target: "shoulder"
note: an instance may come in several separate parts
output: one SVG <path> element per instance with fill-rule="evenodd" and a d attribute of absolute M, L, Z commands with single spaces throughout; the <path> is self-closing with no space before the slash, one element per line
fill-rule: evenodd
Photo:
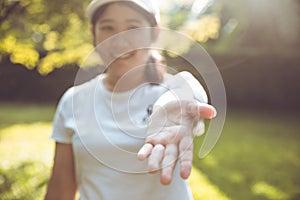
<path fill-rule="evenodd" d="M 78 101 L 86 99 L 88 96 L 93 95 L 93 91 L 96 89 L 97 85 L 97 83 L 101 77 L 99 76 L 79 85 L 73 86 L 67 89 L 62 96 L 59 101 L 58 108 L 58 110 L 64 110 L 68 108 L 71 109 L 70 106 L 72 106 L 72 105 L 75 100 Z"/>
<path fill-rule="evenodd" d="M 169 81 L 176 79 L 182 78 L 187 79 L 196 79 L 190 72 L 186 71 L 182 71 L 180 72 L 179 72 L 175 74 L 165 73 L 164 76 L 164 82 Z"/>
<path fill-rule="evenodd" d="M 102 80 L 102 76 L 100 75 L 88 81 L 78 85 L 71 87 L 65 92 L 64 96 L 66 96 L 66 98 L 75 97 L 83 95 L 87 95 L 88 94 L 92 91 L 97 88 L 99 81 Z"/>
<path fill-rule="evenodd" d="M 168 73 L 164 75 L 164 81 L 163 83 L 169 87 L 174 88 L 182 86 L 182 84 L 189 83 L 187 82 L 199 83 L 198 81 L 190 72 L 186 71 L 182 71 L 174 75 L 172 74 L 168 74 Z"/>

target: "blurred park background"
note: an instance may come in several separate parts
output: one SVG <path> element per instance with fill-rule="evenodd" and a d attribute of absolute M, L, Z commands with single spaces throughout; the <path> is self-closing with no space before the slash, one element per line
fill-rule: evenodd
<path fill-rule="evenodd" d="M 190 181 L 195 199 L 227 199 L 238 200 L 275 199 L 300 200 L 300 194 L 300 113 L 300 0 L 294 0 L 171 0 L 158 1 L 162 12 L 162 26 L 188 35 L 204 47 L 215 62 L 222 76 L 227 94 L 227 116 L 223 132 L 214 150 L 205 158 L 200 160 L 197 156 L 203 138 L 196 138 L 194 168 Z M 0 199 L 42 199 L 45 192 L 45 187 L 50 174 L 54 146 L 49 138 L 55 107 L 60 97 L 67 88 L 73 85 L 80 65 L 93 48 L 89 24 L 85 16 L 85 9 L 89 1 L 77 0 L 0 0 L 0 159 Z M 166 63 L 179 69 L 192 70 L 187 62 L 175 55 L 168 52 L 162 52 L 166 58 Z M 190 49 L 182 46 L 182 54 L 188 54 Z M 96 69 L 87 69 L 85 73 L 93 75 Z"/>

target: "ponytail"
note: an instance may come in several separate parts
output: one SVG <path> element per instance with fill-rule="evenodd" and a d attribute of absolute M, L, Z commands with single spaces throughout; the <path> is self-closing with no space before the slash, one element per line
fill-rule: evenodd
<path fill-rule="evenodd" d="M 154 55 L 151 55 L 148 60 L 147 63 L 145 70 L 145 74 L 146 80 L 152 84 L 159 84 L 163 82 L 164 73 L 166 73 L 166 71 L 164 67 L 161 64 L 159 59 L 156 59 Z"/>

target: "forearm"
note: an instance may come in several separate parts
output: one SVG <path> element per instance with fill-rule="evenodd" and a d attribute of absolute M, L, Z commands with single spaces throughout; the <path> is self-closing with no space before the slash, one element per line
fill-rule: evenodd
<path fill-rule="evenodd" d="M 77 186 L 76 182 L 72 182 L 66 183 L 66 181 L 57 179 L 55 178 L 51 178 L 48 185 L 47 194 L 46 192 L 45 200 L 74 200 L 76 195 L 77 190 Z"/>
<path fill-rule="evenodd" d="M 50 180 L 49 179 L 48 187 L 46 195 L 45 200 L 71 200 L 75 199 L 77 189 L 77 185 L 76 181 L 74 161 L 73 153 L 71 144 L 56 143 L 56 145 L 53 168 Z"/>

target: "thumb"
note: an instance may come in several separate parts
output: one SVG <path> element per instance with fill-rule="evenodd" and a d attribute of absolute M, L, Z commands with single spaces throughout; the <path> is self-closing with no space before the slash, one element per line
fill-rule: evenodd
<path fill-rule="evenodd" d="M 197 102 L 194 102 L 187 104 L 186 110 L 188 111 L 186 112 L 192 116 L 207 119 L 211 119 L 215 117 L 216 117 L 217 113 L 216 109 L 212 106 L 208 104 L 204 103 Z"/>

